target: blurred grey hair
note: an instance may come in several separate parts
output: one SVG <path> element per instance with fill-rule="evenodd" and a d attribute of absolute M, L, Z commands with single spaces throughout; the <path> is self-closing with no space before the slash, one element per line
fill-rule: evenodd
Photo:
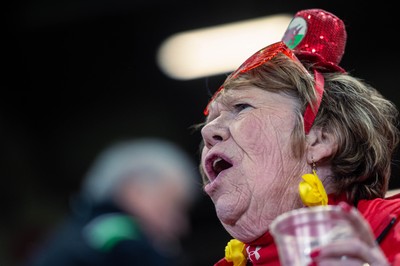
<path fill-rule="evenodd" d="M 185 151 L 176 144 L 163 139 L 155 138 L 141 138 L 143 139 L 127 140 L 118 142 L 105 149 L 95 160 L 83 181 L 81 192 L 85 198 L 93 202 L 99 202 L 111 199 L 116 192 L 116 189 L 128 178 L 134 178 L 145 177 L 139 181 L 152 182 L 163 181 L 162 178 L 182 178 L 178 181 L 185 184 L 187 188 L 189 197 L 195 195 L 196 185 L 199 183 L 198 170 L 196 165 Z M 181 175 L 165 175 L 166 171 L 173 171 L 181 173 Z"/>

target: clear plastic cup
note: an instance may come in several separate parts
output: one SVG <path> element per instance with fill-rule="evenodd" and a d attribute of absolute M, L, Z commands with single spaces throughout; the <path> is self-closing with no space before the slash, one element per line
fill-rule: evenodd
<path fill-rule="evenodd" d="M 310 253 L 314 248 L 324 245 L 336 240 L 341 239 L 358 238 L 357 230 L 354 228 L 344 212 L 339 206 L 320 206 L 298 209 L 282 214 L 275 219 L 270 226 L 270 231 L 276 242 L 282 266 L 306 266 L 311 262 Z"/>

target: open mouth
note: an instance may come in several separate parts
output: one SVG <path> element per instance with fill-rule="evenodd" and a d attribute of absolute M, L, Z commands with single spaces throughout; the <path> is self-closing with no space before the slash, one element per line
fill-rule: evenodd
<path fill-rule="evenodd" d="M 206 164 L 207 166 L 207 170 L 209 177 L 211 181 L 215 179 L 221 172 L 233 166 L 232 163 L 217 155 L 215 155 L 208 159 Z"/>

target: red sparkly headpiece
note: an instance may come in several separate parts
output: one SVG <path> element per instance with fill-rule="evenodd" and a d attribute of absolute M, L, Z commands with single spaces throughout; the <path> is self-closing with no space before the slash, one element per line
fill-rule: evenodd
<path fill-rule="evenodd" d="M 313 63 L 317 67 L 322 67 L 317 71 L 314 67 L 315 88 L 317 95 L 317 101 L 314 108 L 308 105 L 303 116 L 304 122 L 305 132 L 308 133 L 312 126 L 317 114 L 322 98 L 324 90 L 324 78 L 318 71 L 331 72 L 346 72 L 339 65 L 345 50 L 347 35 L 343 21 L 331 13 L 321 9 L 309 9 L 297 12 L 292 20 L 283 36 L 282 40 L 294 53 L 301 62 L 308 61 Z"/>
<path fill-rule="evenodd" d="M 292 20 L 283 36 L 282 40 L 289 48 L 293 50 L 296 56 L 302 61 L 309 61 L 317 65 L 325 68 L 329 72 L 345 72 L 339 65 L 345 50 L 347 35 L 343 21 L 333 14 L 321 9 L 309 9 L 297 12 Z"/>
<path fill-rule="evenodd" d="M 322 98 L 324 90 L 324 76 L 319 72 L 346 72 L 339 65 L 345 49 L 347 35 L 343 21 L 331 13 L 320 9 L 310 9 L 297 12 L 288 27 L 281 41 L 270 45 L 260 50 L 247 59 L 241 66 L 227 78 L 232 79 L 269 61 L 279 53 L 283 53 L 293 60 L 300 60 L 301 63 L 310 62 L 314 66 L 313 70 L 317 100 L 313 108 L 308 104 L 304 113 L 304 125 L 306 134 L 308 134 L 316 117 Z M 204 111 L 204 115 L 208 115 L 208 107 L 224 87 L 221 86 L 213 96 Z"/>

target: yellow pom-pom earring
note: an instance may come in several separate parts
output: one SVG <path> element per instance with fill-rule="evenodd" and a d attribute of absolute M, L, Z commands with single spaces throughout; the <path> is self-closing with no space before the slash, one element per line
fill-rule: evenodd
<path fill-rule="evenodd" d="M 323 185 L 316 172 L 316 165 L 313 160 L 312 167 L 312 173 L 302 175 L 303 181 L 300 182 L 299 187 L 299 193 L 302 201 L 304 205 L 309 206 L 327 205 L 328 201 L 327 194 Z"/>
<path fill-rule="evenodd" d="M 234 266 L 245 266 L 247 261 L 247 254 L 245 250 L 245 244 L 240 241 L 236 239 L 231 239 L 228 243 L 225 249 L 225 258 L 228 262 L 232 262 Z"/>

